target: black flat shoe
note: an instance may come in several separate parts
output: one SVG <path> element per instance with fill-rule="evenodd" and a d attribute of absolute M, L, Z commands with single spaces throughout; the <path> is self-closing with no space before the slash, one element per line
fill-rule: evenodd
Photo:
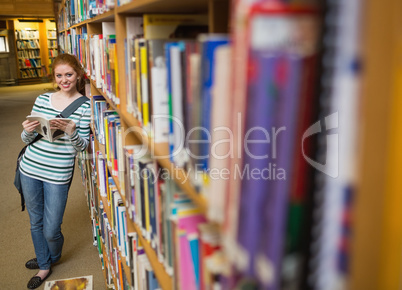
<path fill-rule="evenodd" d="M 50 268 L 49 271 L 47 275 L 44 279 L 42 279 L 38 276 L 35 276 L 30 279 L 27 285 L 28 289 L 35 289 L 37 288 L 51 275 L 52 271 Z"/>
<path fill-rule="evenodd" d="M 39 264 L 38 266 L 37 258 L 34 258 L 26 262 L 25 267 L 29 269 L 39 269 Z"/>

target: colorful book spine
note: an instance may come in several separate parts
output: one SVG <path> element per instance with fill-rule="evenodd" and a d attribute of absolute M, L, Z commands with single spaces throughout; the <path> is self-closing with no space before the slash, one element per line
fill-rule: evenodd
<path fill-rule="evenodd" d="M 200 170 L 208 170 L 209 166 L 209 152 L 210 148 L 208 140 L 209 140 L 209 136 L 207 132 L 209 132 L 211 128 L 211 116 L 212 94 L 212 89 L 214 85 L 214 71 L 215 57 L 214 53 L 217 47 L 230 43 L 227 35 L 208 35 L 204 34 L 199 37 L 201 57 L 201 93 L 200 98 L 201 120 L 201 127 L 205 130 L 201 130 L 200 135 L 199 159 L 199 163 L 201 166 Z"/>

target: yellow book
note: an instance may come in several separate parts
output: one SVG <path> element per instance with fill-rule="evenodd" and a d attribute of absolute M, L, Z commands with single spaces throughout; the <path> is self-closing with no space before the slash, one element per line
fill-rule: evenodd
<path fill-rule="evenodd" d="M 191 208 L 179 209 L 178 212 L 178 216 L 181 217 L 190 216 L 195 215 L 202 214 L 201 210 L 197 207 L 195 207 Z"/>
<path fill-rule="evenodd" d="M 135 55 L 136 63 L 135 61 L 136 71 L 136 79 L 137 87 L 136 85 L 137 95 L 138 117 L 138 120 L 141 124 L 142 122 L 142 110 L 141 91 L 141 84 L 140 65 L 140 59 L 139 40 L 137 39 L 134 40 L 135 51 Z"/>
<path fill-rule="evenodd" d="M 109 182 L 108 191 L 108 202 L 110 210 L 110 218 L 109 222 L 113 230 L 114 230 L 114 209 L 113 196 L 112 183 Z"/>
<path fill-rule="evenodd" d="M 147 54 L 147 50 L 145 42 L 141 42 L 140 44 L 141 70 L 141 83 L 142 101 L 142 105 L 143 111 L 142 115 L 143 119 L 143 125 L 146 126 L 148 125 L 150 119 L 149 112 L 149 101 L 148 80 L 148 67 Z"/>
<path fill-rule="evenodd" d="M 107 166 L 110 166 L 110 158 L 109 141 L 109 137 L 108 122 L 108 118 L 104 118 L 104 126 L 105 142 L 106 158 Z"/>
<path fill-rule="evenodd" d="M 116 98 L 115 100 L 117 107 L 120 107 L 120 102 L 119 85 L 119 81 L 118 66 L 117 51 L 117 47 L 115 43 L 114 46 L 114 51 L 113 58 L 114 56 L 115 74 L 115 78 Z"/>

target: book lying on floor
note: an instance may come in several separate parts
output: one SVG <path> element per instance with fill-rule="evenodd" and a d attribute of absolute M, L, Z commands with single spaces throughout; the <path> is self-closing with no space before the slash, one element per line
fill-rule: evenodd
<path fill-rule="evenodd" d="M 44 290 L 93 290 L 93 276 L 91 275 L 89 276 L 85 276 L 72 278 L 56 280 L 52 281 L 47 281 L 45 284 Z"/>
<path fill-rule="evenodd" d="M 61 130 L 57 129 L 51 129 L 51 127 L 50 122 L 54 120 L 63 120 L 68 122 L 72 121 L 71 119 L 63 118 L 54 118 L 50 119 L 46 118 L 46 116 L 42 114 L 33 114 L 26 117 L 29 121 L 37 121 L 41 124 L 36 127 L 36 132 L 43 136 L 43 138 L 49 141 L 50 142 L 52 142 L 64 136 L 65 136 L 65 132 Z"/>

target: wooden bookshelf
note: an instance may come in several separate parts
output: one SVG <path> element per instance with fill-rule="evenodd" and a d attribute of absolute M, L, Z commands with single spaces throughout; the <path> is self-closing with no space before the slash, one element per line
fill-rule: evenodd
<path fill-rule="evenodd" d="M 171 0 L 167 1 L 155 0 L 137 0 L 119 7 L 117 7 L 100 15 L 59 31 L 59 38 L 67 34 L 72 29 L 76 29 L 86 27 L 88 35 L 102 33 L 102 22 L 114 22 L 116 31 L 117 55 L 117 70 L 124 73 L 125 67 L 124 39 L 126 34 L 126 17 L 146 13 L 208 13 L 208 10 L 211 5 L 211 1 L 205 0 L 188 1 L 182 0 Z M 184 170 L 175 166 L 168 158 L 169 153 L 167 144 L 155 144 L 154 140 L 140 130 L 137 130 L 136 134 L 127 137 L 130 143 L 136 144 L 141 143 L 149 148 L 147 149 L 153 153 L 159 165 L 166 169 L 174 178 L 177 185 L 191 198 L 195 205 L 205 214 L 207 210 L 207 203 L 204 197 L 200 195 L 186 178 Z M 138 235 L 138 239 L 143 247 L 158 281 L 162 289 L 173 289 L 173 280 L 167 273 L 163 264 L 161 264 L 155 252 L 149 243 L 143 236 L 139 227 L 131 220 L 127 218 L 128 231 L 135 231 Z M 119 89 L 120 105 L 115 105 L 102 90 L 96 88 L 95 82 L 91 79 L 91 91 L 93 95 L 101 95 L 108 101 L 110 105 L 119 115 L 123 123 L 126 128 L 141 128 L 139 121 L 126 111 L 125 99 L 126 91 L 125 77 L 119 78 Z M 214 13 L 227 15 L 219 20 L 228 23 L 227 17 L 228 13 L 223 11 L 228 9 L 228 1 L 226 1 L 226 7 L 222 6 L 221 10 L 215 8 Z M 95 141 L 95 149 L 101 151 L 105 157 L 105 146 Z M 122 192 L 120 181 L 110 173 L 119 192 Z M 106 198 L 101 198 L 103 202 L 106 213 L 110 217 L 110 212 Z M 218 27 L 211 22 L 219 18 L 209 16 L 209 27 Z M 123 267 L 127 277 L 131 277 L 129 267 Z M 60 13 L 61 13 L 66 2 L 62 2 Z M 124 204 L 127 204 L 124 195 L 121 195 Z M 112 170 L 108 167 L 109 173 Z M 105 256 L 105 264 L 107 260 Z"/>
<path fill-rule="evenodd" d="M 161 263 L 159 262 L 154 250 L 152 248 L 149 244 L 143 237 L 140 233 L 141 232 L 138 226 L 133 223 L 129 220 L 129 226 L 133 227 L 138 234 L 139 240 L 145 251 L 146 255 L 147 255 L 153 269 L 162 289 L 167 290 L 173 289 L 172 282 L 172 278 L 166 273 L 165 269 Z"/>
<path fill-rule="evenodd" d="M 134 130 L 135 134 L 138 140 L 142 141 L 142 144 L 148 146 L 150 152 L 152 152 L 156 158 L 157 162 L 163 167 L 169 171 L 179 186 L 184 192 L 188 194 L 191 199 L 198 205 L 203 213 L 206 213 L 207 207 L 207 203 L 205 199 L 196 191 L 189 180 L 185 178 L 186 175 L 184 170 L 175 166 L 169 159 L 167 156 L 169 155 L 168 149 L 166 144 L 155 144 L 154 140 L 141 130 Z M 113 109 L 118 112 L 118 115 L 122 117 L 128 126 L 134 128 L 141 128 L 139 121 L 135 117 L 123 110 L 118 109 L 115 105 L 103 92 L 99 91 L 99 94 L 103 96 L 108 102 Z M 91 85 L 95 87 L 93 80 L 91 80 Z"/>
<path fill-rule="evenodd" d="M 402 202 L 402 179 L 398 176 L 401 171 L 402 157 L 401 151 L 402 139 L 399 134 L 402 130 L 402 73 L 401 58 L 402 45 L 401 28 L 396 25 L 402 5 L 398 0 L 389 0 L 386 5 L 372 1 L 365 5 L 364 14 L 362 43 L 364 64 L 364 71 L 362 79 L 361 115 L 359 120 L 364 130 L 359 137 L 357 180 L 357 190 L 353 213 L 353 235 L 351 249 L 351 271 L 348 278 L 350 289 L 401 289 L 402 218 L 402 212 L 398 207 Z M 117 67 L 119 73 L 125 71 L 125 56 L 124 52 L 126 32 L 126 17 L 137 16 L 146 13 L 208 13 L 210 32 L 227 32 L 229 20 L 229 0 L 136 0 L 115 8 L 95 17 L 60 31 L 64 35 L 72 29 L 86 26 L 88 34 L 102 33 L 101 22 L 115 22 L 118 60 Z M 168 170 L 175 179 L 176 183 L 205 214 L 208 208 L 207 200 L 197 192 L 189 180 L 185 180 L 185 171 L 177 167 L 166 157 L 168 150 L 164 144 L 155 144 L 154 140 L 140 130 L 127 137 L 130 144 L 144 144 L 152 152 L 159 165 Z M 141 128 L 140 122 L 126 110 L 126 79 L 120 75 L 119 84 L 120 105 L 116 105 L 91 81 L 93 95 L 102 95 L 119 115 L 125 128 Z M 142 235 L 138 226 L 128 219 L 129 230 L 136 231 L 162 289 L 173 289 L 172 279 L 158 260 L 156 253 Z M 113 176 L 117 188 L 121 192 L 120 180 Z M 63 0 L 59 13 L 66 6 Z M 101 144 L 100 149 L 105 154 L 104 148 Z"/>
<path fill-rule="evenodd" d="M 191 1 L 181 0 L 171 0 L 167 1 L 163 0 L 136 0 L 116 8 L 118 14 L 144 13 L 195 13 L 208 12 L 208 0 L 195 0 Z"/>
<path fill-rule="evenodd" d="M 16 56 L 18 67 L 19 83 L 21 84 L 38 83 L 48 81 L 47 75 L 50 74 L 51 59 L 49 55 L 50 50 L 57 50 L 57 44 L 55 48 L 50 46 L 50 41 L 57 41 L 57 38 L 49 36 L 48 33 L 56 25 L 50 21 L 52 19 L 42 19 L 41 22 L 21 23 L 17 20 L 14 21 L 15 32 L 19 34 L 23 31 L 22 35 L 30 32 L 36 33 L 34 37 L 16 39 Z M 28 46 L 21 47 L 21 42 L 34 41 L 37 47 L 26 47 Z M 22 65 L 22 61 L 31 63 L 31 68 L 29 67 L 24 67 L 27 65 Z M 32 64 L 35 60 L 36 66 Z"/>
<path fill-rule="evenodd" d="M 402 186 L 401 170 L 402 158 L 400 147 L 402 143 L 400 131 L 402 127 L 401 111 L 402 87 L 402 52 L 402 39 L 401 28 L 397 24 L 402 6 L 402 2 L 395 0 L 389 0 L 384 6 L 374 1 L 369 1 L 362 12 L 365 16 L 363 23 L 363 48 L 364 70 L 362 88 L 362 109 L 359 121 L 365 127 L 360 137 L 358 179 L 358 188 L 356 204 L 356 208 L 353 214 L 354 236 L 351 250 L 353 254 L 352 259 L 350 289 L 401 289 L 402 249 L 402 211 L 400 210 Z"/>
<path fill-rule="evenodd" d="M 16 40 L 16 53 L 19 73 L 18 74 L 20 79 L 31 79 L 36 80 L 42 76 L 42 63 L 43 63 L 41 51 L 40 34 L 39 29 L 33 28 L 28 28 L 22 29 L 17 29 L 16 32 L 19 36 Z M 36 25 L 37 27 L 40 25 Z"/>
<path fill-rule="evenodd" d="M 107 198 L 103 197 L 101 197 L 101 198 L 104 208 L 105 211 L 109 221 L 113 220 L 112 219 L 111 216 L 111 212 Z M 126 258 L 120 254 L 120 258 L 122 261 L 123 266 L 127 279 L 131 284 L 131 277 L 130 270 L 127 265 L 126 262 Z M 118 245 L 117 238 L 114 233 L 113 236 L 113 243 L 116 245 Z"/>
<path fill-rule="evenodd" d="M 155 274 L 163 289 L 168 290 L 172 289 L 171 284 L 172 286 L 172 279 L 166 272 L 163 265 L 159 262 L 154 250 L 153 250 L 148 241 L 144 238 L 140 229 L 131 219 L 127 219 L 128 232 L 135 232 L 138 234 L 139 240 L 146 253 L 155 272 Z M 101 197 L 104 207 L 104 208 L 109 220 L 111 220 L 111 215 L 108 201 L 105 197 Z M 115 176 L 111 174 L 112 170 L 108 165 L 109 172 L 112 177 L 119 192 L 121 192 L 121 189 L 119 181 Z M 124 270 L 131 284 L 130 270 L 126 264 L 124 257 L 121 257 L 124 263 L 123 264 Z M 102 153 L 103 156 L 106 156 L 106 151 L 104 145 L 99 143 L 95 141 L 97 145 L 96 145 Z M 126 200 L 124 195 L 120 195 L 124 204 L 126 204 Z M 117 240 L 114 235 L 114 241 L 117 246 Z"/>

